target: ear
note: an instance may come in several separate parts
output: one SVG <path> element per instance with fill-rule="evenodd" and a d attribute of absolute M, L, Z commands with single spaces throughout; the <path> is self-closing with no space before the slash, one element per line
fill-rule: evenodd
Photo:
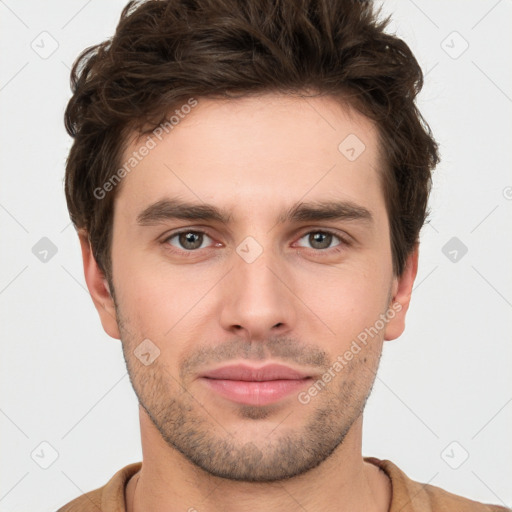
<path fill-rule="evenodd" d="M 83 230 L 78 232 L 81 247 L 84 271 L 85 278 L 87 286 L 94 304 L 99 314 L 103 328 L 108 335 L 116 339 L 120 339 L 120 337 L 113 298 L 111 296 L 108 284 L 104 274 L 99 267 L 94 257 L 88 234 Z"/>
<path fill-rule="evenodd" d="M 388 341 L 398 338 L 403 332 L 405 328 L 405 319 L 411 297 L 413 285 L 417 274 L 419 254 L 419 243 L 416 243 L 413 250 L 406 260 L 406 264 L 404 270 L 400 276 L 394 277 L 392 289 L 392 301 L 389 306 L 388 321 L 385 330 L 384 340 Z"/>

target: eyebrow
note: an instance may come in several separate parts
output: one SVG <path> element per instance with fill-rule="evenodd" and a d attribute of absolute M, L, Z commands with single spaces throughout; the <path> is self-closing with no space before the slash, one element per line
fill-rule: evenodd
<path fill-rule="evenodd" d="M 142 226 L 154 225 L 164 221 L 177 219 L 199 221 L 216 221 L 223 224 L 229 224 L 232 220 L 232 214 L 228 211 L 210 204 L 202 203 L 191 203 L 175 198 L 158 201 L 144 209 L 137 217 L 137 223 Z M 358 221 L 370 225 L 374 220 L 371 212 L 366 208 L 349 201 L 315 201 L 311 202 L 298 202 L 277 217 L 276 224 L 311 221 L 338 220 Z"/>

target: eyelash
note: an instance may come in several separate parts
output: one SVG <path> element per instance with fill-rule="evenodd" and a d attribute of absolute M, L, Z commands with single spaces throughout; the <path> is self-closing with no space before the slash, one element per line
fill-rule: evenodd
<path fill-rule="evenodd" d="M 302 239 L 307 235 L 314 233 L 319 233 L 331 235 L 339 240 L 339 244 L 333 247 L 325 249 L 318 249 L 303 247 L 301 248 L 310 250 L 323 255 L 330 255 L 339 253 L 343 251 L 343 246 L 349 247 L 351 244 L 347 239 L 336 232 L 328 229 L 315 229 L 302 233 L 298 240 Z M 179 249 L 169 244 L 170 240 L 184 233 L 190 233 L 206 235 L 213 240 L 213 237 L 209 235 L 205 230 L 184 229 L 172 233 L 161 242 L 166 246 L 167 251 L 187 257 L 193 257 L 202 249 L 195 249 L 191 250 Z"/>

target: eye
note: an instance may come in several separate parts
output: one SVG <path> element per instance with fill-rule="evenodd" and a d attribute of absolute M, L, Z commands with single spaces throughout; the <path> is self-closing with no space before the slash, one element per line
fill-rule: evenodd
<path fill-rule="evenodd" d="M 188 230 L 176 233 L 175 233 L 167 238 L 164 242 L 177 248 L 182 250 L 191 251 L 207 247 L 210 244 L 203 245 L 206 239 L 212 241 L 212 240 L 205 232 Z"/>
<path fill-rule="evenodd" d="M 312 231 L 305 234 L 299 241 L 305 239 L 310 244 L 312 249 L 319 250 L 323 250 L 332 248 L 342 244 L 344 241 L 341 237 L 335 234 L 328 231 Z M 336 239 L 341 242 L 331 247 L 331 243 Z"/>

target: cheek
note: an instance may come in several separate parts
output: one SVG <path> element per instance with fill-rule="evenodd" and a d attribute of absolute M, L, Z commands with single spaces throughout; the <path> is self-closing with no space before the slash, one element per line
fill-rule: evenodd
<path fill-rule="evenodd" d="M 116 291 L 116 298 L 124 320 L 132 333 L 141 334 L 151 339 L 151 334 L 161 333 L 165 327 L 158 322 L 168 324 L 173 321 L 168 315 L 173 309 L 172 305 L 168 306 L 169 301 L 175 300 L 177 302 L 178 298 L 174 292 L 172 284 L 162 278 L 159 271 L 138 255 L 124 247 L 120 246 L 112 250 L 114 283 Z M 149 325 L 154 327 L 151 333 L 146 332 Z"/>
<path fill-rule="evenodd" d="M 149 257 L 143 253 L 126 255 L 119 251 L 120 255 L 116 263 L 114 277 L 118 302 L 127 328 L 138 337 L 153 339 L 157 344 L 168 347 L 167 340 L 172 339 L 182 329 L 192 330 L 201 323 L 198 314 L 204 319 L 208 315 L 204 308 L 208 301 L 202 300 L 218 279 L 214 267 L 201 267 L 192 265 L 174 266 L 161 257 L 157 258 Z"/>
<path fill-rule="evenodd" d="M 333 339 L 339 351 L 339 344 L 349 344 L 360 333 L 373 325 L 386 308 L 389 290 L 388 275 L 375 264 L 364 269 L 353 266 L 342 268 L 331 268 L 325 272 L 303 272 L 296 281 L 301 283 L 300 290 L 297 294 L 304 302 L 307 307 L 306 315 L 316 322 L 315 317 L 321 320 L 320 325 L 325 325 L 327 335 Z"/>

